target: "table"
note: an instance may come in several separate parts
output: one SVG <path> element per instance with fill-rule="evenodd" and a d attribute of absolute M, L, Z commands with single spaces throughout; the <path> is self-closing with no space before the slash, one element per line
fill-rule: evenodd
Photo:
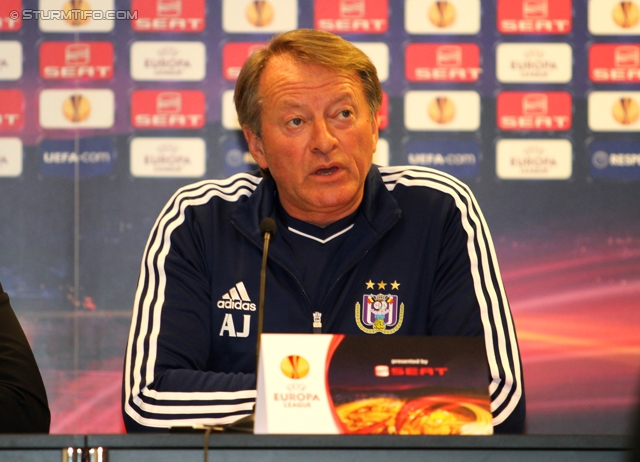
<path fill-rule="evenodd" d="M 404 462 L 425 461 L 441 462 L 456 461 L 523 461 L 576 462 L 607 461 L 626 462 L 630 441 L 625 436 L 587 435 L 567 436 L 563 435 L 426 436 L 352 435 L 324 436 L 260 435 L 230 433 L 212 433 L 209 440 L 208 462 L 253 461 L 298 461 L 311 462 L 328 461 L 379 462 L 392 460 Z M 0 461 L 5 462 L 57 462 L 63 460 L 63 452 L 70 448 L 94 449 L 93 460 L 97 462 L 97 448 L 103 448 L 106 453 L 103 462 L 140 462 L 145 461 L 180 462 L 203 461 L 204 433 L 190 433 L 186 434 L 79 435 L 0 435 Z"/>

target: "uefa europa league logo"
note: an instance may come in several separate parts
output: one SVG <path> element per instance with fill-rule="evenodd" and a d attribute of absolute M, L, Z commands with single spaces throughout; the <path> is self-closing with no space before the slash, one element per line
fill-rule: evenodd
<path fill-rule="evenodd" d="M 284 375 L 292 379 L 300 379 L 304 377 L 308 374 L 310 367 L 308 361 L 304 358 L 300 356 L 296 355 L 291 355 L 286 357 L 281 361 L 280 366 L 282 371 Z"/>
<path fill-rule="evenodd" d="M 440 28 L 444 28 L 450 26 L 455 21 L 456 15 L 456 10 L 452 3 L 445 1 L 435 1 L 428 11 L 428 17 L 431 23 Z"/>
<path fill-rule="evenodd" d="M 88 98 L 80 94 L 75 94 L 68 97 L 63 104 L 63 113 L 65 117 L 68 120 L 75 123 L 84 121 L 90 116 L 91 108 Z"/>

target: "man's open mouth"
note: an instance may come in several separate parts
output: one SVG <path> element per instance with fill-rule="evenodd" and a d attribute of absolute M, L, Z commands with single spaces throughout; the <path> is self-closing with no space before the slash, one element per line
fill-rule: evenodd
<path fill-rule="evenodd" d="M 315 174 L 325 176 L 330 175 L 334 173 L 338 170 L 338 167 L 331 167 L 329 168 L 323 168 L 316 170 Z"/>

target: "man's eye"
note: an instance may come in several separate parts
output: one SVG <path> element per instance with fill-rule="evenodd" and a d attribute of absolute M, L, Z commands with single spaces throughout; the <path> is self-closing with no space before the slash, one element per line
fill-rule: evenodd
<path fill-rule="evenodd" d="M 347 118 L 351 116 L 352 112 L 351 110 L 346 109 L 341 111 L 341 115 L 343 118 Z"/>
<path fill-rule="evenodd" d="M 291 120 L 290 119 L 289 124 L 296 127 L 301 125 L 302 123 L 302 119 L 300 118 L 295 118 Z"/>

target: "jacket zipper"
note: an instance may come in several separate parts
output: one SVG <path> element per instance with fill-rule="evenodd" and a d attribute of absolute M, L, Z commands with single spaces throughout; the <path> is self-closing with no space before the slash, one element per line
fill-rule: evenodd
<path fill-rule="evenodd" d="M 374 246 L 378 244 L 378 243 L 387 232 L 396 225 L 399 220 L 400 220 L 401 216 L 398 216 L 378 237 L 362 254 L 361 256 L 354 260 L 354 262 L 342 273 L 340 275 L 334 282 L 329 289 L 322 305 L 323 309 L 328 300 L 331 293 L 336 286 L 339 281 L 358 263 L 363 259 Z"/>

